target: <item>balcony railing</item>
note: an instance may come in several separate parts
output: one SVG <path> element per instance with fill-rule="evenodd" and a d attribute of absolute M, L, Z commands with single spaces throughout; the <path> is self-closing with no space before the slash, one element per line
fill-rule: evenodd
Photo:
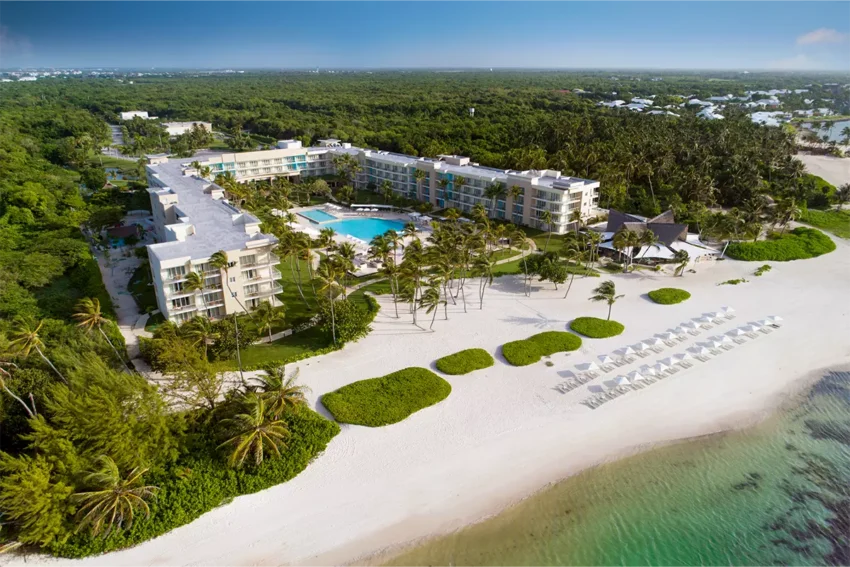
<path fill-rule="evenodd" d="M 174 313 L 178 313 L 195 310 L 197 309 L 197 305 L 193 304 L 188 304 L 190 305 L 174 306 L 172 305 L 168 312 Z"/>

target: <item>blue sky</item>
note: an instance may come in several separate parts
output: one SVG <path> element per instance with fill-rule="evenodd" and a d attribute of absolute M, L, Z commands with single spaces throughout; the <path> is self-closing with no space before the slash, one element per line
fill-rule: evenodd
<path fill-rule="evenodd" d="M 305 3 L 193 2 L 180 3 L 94 2 L 0 2 L 0 66 L 95 67 L 265 68 L 504 67 L 846 70 L 850 72 L 850 2 L 551 2 L 529 3 L 497 2 L 309 2 Z"/>

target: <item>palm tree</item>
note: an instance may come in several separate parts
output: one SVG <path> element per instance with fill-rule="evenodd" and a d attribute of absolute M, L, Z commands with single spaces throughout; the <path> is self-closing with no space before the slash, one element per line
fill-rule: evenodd
<path fill-rule="evenodd" d="M 496 182 L 486 187 L 483 195 L 491 201 L 491 209 L 490 216 L 495 219 L 495 212 L 498 199 L 505 195 L 504 185 L 500 182 Z"/>
<path fill-rule="evenodd" d="M 158 487 L 144 485 L 142 477 L 149 469 L 136 467 L 126 477 L 122 477 L 116 464 L 109 456 L 101 455 L 96 462 L 100 467 L 86 474 L 83 479 L 83 484 L 92 490 L 75 493 L 71 500 L 80 504 L 76 516 L 78 523 L 76 533 L 85 527 L 90 526 L 93 535 L 98 535 L 105 529 L 104 538 L 114 529 L 130 529 L 139 510 L 143 511 L 146 518 L 151 514 L 146 500 L 154 496 L 158 490 Z"/>
<path fill-rule="evenodd" d="M 610 320 L 612 306 L 616 301 L 625 295 L 616 295 L 616 288 L 614 282 L 610 280 L 606 280 L 593 290 L 593 294 L 589 299 L 594 302 L 605 301 L 608 305 L 608 315 L 607 319 Z"/>
<path fill-rule="evenodd" d="M 577 264 L 581 257 L 581 252 L 578 247 L 578 243 L 574 241 L 566 241 L 565 239 L 561 252 L 565 259 L 565 261 Z M 565 300 L 568 295 L 575 276 L 575 270 L 571 270 L 570 279 L 564 297 Z"/>
<path fill-rule="evenodd" d="M 510 211 L 506 211 L 506 215 L 508 212 L 510 213 L 509 220 L 513 218 L 513 209 L 516 205 L 517 201 L 524 193 L 522 186 L 514 185 L 509 188 L 507 192 L 507 196 L 511 198 L 511 204 Z M 508 208 L 506 204 L 506 209 Z"/>
<path fill-rule="evenodd" d="M 552 212 L 548 210 L 544 210 L 539 218 L 546 224 L 547 228 L 547 238 L 546 243 L 544 246 L 544 252 L 548 250 L 548 246 L 551 236 L 551 231 L 553 220 Z"/>
<path fill-rule="evenodd" d="M 304 295 L 300 273 L 300 263 L 298 258 L 301 248 L 299 241 L 298 233 L 287 232 L 280 239 L 276 251 L 281 258 L 289 258 L 292 277 L 301 298 L 307 308 L 311 306 Z"/>
<path fill-rule="evenodd" d="M 296 384 L 299 373 L 298 368 L 287 377 L 284 366 L 280 365 L 265 370 L 266 375 L 259 377 L 261 392 L 258 396 L 266 403 L 269 413 L 277 420 L 287 411 L 307 404 L 306 393 L 310 391 L 309 387 Z"/>
<path fill-rule="evenodd" d="M 414 172 L 414 178 L 416 182 L 417 190 L 417 200 L 420 201 L 422 200 L 421 187 L 422 182 L 426 179 L 427 175 L 426 171 L 417 168 Z"/>
<path fill-rule="evenodd" d="M 393 185 L 391 181 L 386 179 L 381 182 L 380 191 L 385 204 L 389 203 L 390 198 L 393 194 Z"/>
<path fill-rule="evenodd" d="M 238 298 L 236 293 L 233 292 L 229 284 L 229 269 L 231 265 L 225 252 L 221 250 L 214 253 L 210 258 L 209 263 L 211 267 L 218 269 L 224 273 L 223 279 L 228 290 L 231 295 L 239 304 L 246 313 L 247 310 Z M 235 328 L 237 363 L 240 376 L 240 380 L 244 383 L 244 376 L 241 361 L 241 352 L 239 342 L 239 337 L 238 318 L 235 312 L 233 318 Z"/>
<path fill-rule="evenodd" d="M 582 215 L 580 209 L 575 209 L 570 213 L 569 218 L 569 222 L 574 224 L 574 230 L 577 236 L 579 231 L 582 226 Z"/>
<path fill-rule="evenodd" d="M 260 333 L 267 330 L 270 343 L 272 338 L 272 328 L 278 323 L 282 323 L 285 318 L 283 305 L 282 307 L 275 309 L 269 301 L 263 301 L 254 311 Z"/>
<path fill-rule="evenodd" d="M 441 299 L 439 288 L 439 280 L 435 278 L 429 280 L 429 284 L 423 293 L 419 301 L 421 307 L 425 308 L 427 314 L 433 313 L 432 320 L 428 330 L 433 330 L 433 325 L 440 305 L 446 303 L 446 301 Z"/>
<path fill-rule="evenodd" d="M 320 263 L 317 275 L 318 280 L 321 283 L 320 292 L 327 292 L 330 304 L 332 332 L 333 343 L 336 344 L 334 300 L 334 289 L 339 286 L 338 281 L 340 275 L 337 265 L 331 261 L 326 259 Z"/>
<path fill-rule="evenodd" d="M 620 260 L 624 265 L 624 273 L 627 269 L 627 263 L 623 260 L 624 252 L 622 252 L 628 248 L 630 238 L 628 233 L 630 232 L 628 229 L 622 228 L 614 234 L 612 241 L 612 245 L 618 252 L 620 256 Z"/>
<path fill-rule="evenodd" d="M 313 267 L 313 242 L 308 234 L 301 232 L 294 234 L 293 241 L 293 250 L 296 262 L 296 270 L 298 274 L 299 283 L 301 283 L 301 266 L 302 262 L 306 265 L 309 279 L 314 298 L 317 297 L 314 280 Z"/>
<path fill-rule="evenodd" d="M 461 215 L 458 209 L 452 207 L 448 209 L 445 213 L 445 217 L 449 220 L 454 222 L 458 220 Z"/>
<path fill-rule="evenodd" d="M 181 332 L 190 339 L 194 339 L 193 345 L 203 344 L 204 358 L 207 359 L 208 346 L 221 336 L 217 331 L 216 328 L 208 318 L 203 316 L 196 316 L 189 321 L 181 328 Z"/>
<path fill-rule="evenodd" d="M 674 254 L 673 259 L 676 264 L 674 271 L 674 276 L 683 276 L 685 270 L 689 262 L 689 255 L 687 251 L 683 250 L 677 250 Z"/>
<path fill-rule="evenodd" d="M 524 284 L 524 292 L 528 295 L 528 273 L 526 257 L 524 253 L 529 247 L 528 241 L 525 233 L 518 227 L 514 224 L 513 229 L 508 236 L 511 242 L 511 246 L 519 249 L 521 253 L 521 261 L 523 262 Z"/>
<path fill-rule="evenodd" d="M 82 298 L 77 305 L 77 311 L 73 316 L 79 323 L 77 325 L 89 331 L 96 328 L 107 342 L 128 373 L 132 373 L 130 369 L 125 362 L 123 357 L 116 348 L 104 331 L 102 327 L 106 324 L 113 324 L 113 322 L 102 315 L 99 299 L 95 298 Z"/>
<path fill-rule="evenodd" d="M 643 231 L 640 235 L 640 244 L 642 248 L 645 248 L 643 252 L 640 257 L 641 258 L 648 252 L 651 246 L 656 245 L 659 241 L 658 236 L 651 230 L 648 229 Z"/>
<path fill-rule="evenodd" d="M 460 175 L 455 175 L 453 178 L 453 190 L 452 188 L 454 199 L 455 201 L 460 202 L 460 195 L 462 192 L 462 188 L 466 182 L 466 178 Z"/>
<path fill-rule="evenodd" d="M 850 183 L 845 183 L 837 188 L 836 193 L 836 198 L 839 204 L 842 205 L 850 201 Z"/>
<path fill-rule="evenodd" d="M 478 202 L 472 208 L 470 212 L 470 216 L 478 222 L 486 226 L 488 223 L 487 211 L 486 210 L 482 203 Z"/>
<path fill-rule="evenodd" d="M 398 306 L 398 278 L 400 271 L 398 266 L 392 258 L 388 258 L 383 262 L 383 266 L 381 270 L 382 274 L 387 277 L 390 283 L 391 291 L 393 298 L 393 302 L 395 310 L 395 317 L 399 319 Z"/>
<path fill-rule="evenodd" d="M 290 435 L 285 422 L 269 414 L 263 398 L 251 393 L 245 396 L 243 402 L 245 409 L 245 413 L 240 413 L 224 421 L 225 430 L 230 437 L 218 447 L 228 447 L 232 449 L 228 459 L 228 464 L 232 467 L 240 468 L 249 455 L 253 455 L 255 465 L 259 466 L 262 462 L 266 453 L 271 452 L 280 457 L 280 449 L 285 447 L 285 439 Z"/>
<path fill-rule="evenodd" d="M 487 285 L 492 285 L 493 279 L 493 271 L 494 263 L 489 255 L 485 254 L 478 254 L 473 261 L 473 272 L 479 279 L 479 293 L 480 309 L 483 309 L 483 298 Z"/>
<path fill-rule="evenodd" d="M 9 387 L 6 380 L 11 377 L 11 372 L 7 368 L 17 369 L 17 365 L 13 363 L 0 361 L 0 387 L 11 397 L 21 404 L 30 418 L 34 417 L 37 413 L 32 395 L 30 393 L 30 398 L 33 403 L 33 408 L 31 409 L 24 400 L 15 394 Z"/>
<path fill-rule="evenodd" d="M 18 316 L 13 320 L 13 327 L 9 335 L 10 340 L 9 344 L 26 357 L 30 355 L 33 350 L 47 363 L 60 378 L 63 382 L 68 383 L 65 378 L 45 355 L 42 350 L 45 346 L 38 334 L 44 324 L 43 320 L 37 322 L 33 319 L 28 317 Z"/>
<path fill-rule="evenodd" d="M 841 134 L 844 146 L 845 145 L 850 145 L 850 126 L 846 126 L 842 129 Z"/>
<path fill-rule="evenodd" d="M 407 222 L 404 226 L 402 233 L 403 237 L 407 238 L 411 238 L 416 237 L 417 230 L 415 224 L 412 222 Z"/>
<path fill-rule="evenodd" d="M 780 201 L 775 208 L 775 212 L 782 228 L 781 231 L 783 234 L 789 223 L 797 219 L 802 214 L 802 210 L 796 203 L 794 196 Z"/>
<path fill-rule="evenodd" d="M 387 243 L 392 245 L 393 251 L 393 257 L 396 263 L 398 263 L 398 251 L 403 242 L 403 238 L 409 235 L 408 225 L 405 225 L 403 236 L 393 229 L 389 230 L 383 235 Z M 415 225 L 414 227 L 414 235 L 415 233 Z M 411 225 L 414 223 L 407 223 Z"/>
<path fill-rule="evenodd" d="M 333 245 L 334 241 L 334 237 L 336 233 L 334 229 L 329 227 L 327 227 L 320 229 L 319 234 L 317 241 L 320 248 L 325 249 L 326 252 L 330 252 L 330 249 Z"/>

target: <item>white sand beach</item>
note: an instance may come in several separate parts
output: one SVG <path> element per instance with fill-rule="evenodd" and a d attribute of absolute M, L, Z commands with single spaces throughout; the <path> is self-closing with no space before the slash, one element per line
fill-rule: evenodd
<path fill-rule="evenodd" d="M 804 153 L 799 153 L 795 157 L 804 163 L 808 172 L 820 177 L 837 187 L 846 183 L 850 183 L 850 158 L 841 158 L 830 156 L 815 155 Z"/>
<path fill-rule="evenodd" d="M 523 368 L 509 367 L 498 354 L 500 344 L 546 330 L 563 330 L 575 316 L 605 316 L 607 306 L 587 301 L 599 278 L 577 278 L 567 300 L 549 284 L 535 284 L 531 297 L 523 297 L 519 277 L 500 277 L 486 293 L 483 311 L 472 300 L 465 315 L 461 306 L 450 306 L 448 322 L 439 314 L 433 332 L 418 330 L 405 318 L 395 320 L 387 297 L 380 297 L 382 308 L 370 336 L 342 351 L 300 363 L 302 381 L 312 388 L 311 400 L 322 413 L 319 396 L 353 381 L 382 375 L 407 366 L 433 367 L 434 359 L 469 347 L 482 347 L 497 355 L 496 366 L 464 376 L 447 378 L 454 388 L 448 399 L 397 424 L 378 429 L 346 425 L 321 456 L 294 480 L 254 495 L 243 496 L 166 535 L 128 550 L 77 561 L 55 562 L 88 565 L 240 565 L 339 564 L 432 535 L 441 534 L 486 517 L 548 485 L 582 469 L 662 442 L 705 434 L 752 422 L 803 386 L 812 369 L 850 362 L 850 303 L 847 293 L 850 276 L 850 243 L 839 241 L 837 251 L 817 259 L 772 264 L 773 270 L 758 278 L 751 274 L 759 264 L 728 261 L 701 264 L 682 278 L 648 272 L 608 276 L 626 296 L 613 307 L 613 317 L 627 326 L 623 336 L 602 340 L 586 339 L 580 352 L 552 355 L 552 368 L 542 362 Z M 592 410 L 580 404 L 593 385 L 682 351 L 707 337 L 771 315 L 784 317 L 784 326 L 657 383 Z M 737 318 L 678 345 L 609 373 L 565 395 L 553 389 L 575 366 L 726 305 L 736 308 Z M 692 292 L 692 299 L 672 307 L 653 304 L 644 294 L 659 287 L 680 287 Z M 717 286 L 723 281 L 744 276 L 749 283 Z M 475 296 L 476 282 L 472 282 L 467 298 Z"/>

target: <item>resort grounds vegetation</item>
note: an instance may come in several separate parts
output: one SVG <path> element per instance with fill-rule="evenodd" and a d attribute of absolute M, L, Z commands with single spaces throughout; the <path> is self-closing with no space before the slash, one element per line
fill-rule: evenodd
<path fill-rule="evenodd" d="M 755 276 L 760 276 L 767 272 L 771 271 L 772 267 L 768 264 L 764 264 L 755 270 L 754 275 Z"/>
<path fill-rule="evenodd" d="M 738 278 L 740 279 L 732 279 L 722 282 L 717 285 L 738 285 L 744 283 L 748 283 L 749 280 L 742 278 Z"/>
<path fill-rule="evenodd" d="M 836 248 L 835 243 L 823 233 L 815 229 L 799 227 L 787 233 L 770 235 L 767 240 L 752 242 L 734 242 L 729 245 L 726 252 L 728 256 L 734 259 L 746 261 L 787 261 L 812 258 L 831 252 Z"/>
<path fill-rule="evenodd" d="M 542 357 L 551 355 L 560 352 L 568 352 L 578 350 L 581 346 L 582 342 L 579 337 L 571 333 L 563 331 L 548 331 L 531 336 L 526 339 L 505 343 L 502 347 L 502 354 L 508 363 L 514 366 L 525 366 L 538 362 Z"/>
<path fill-rule="evenodd" d="M 481 369 L 490 367 L 494 365 L 494 359 L 486 350 L 479 348 L 471 348 L 441 358 L 436 361 L 436 366 L 439 371 L 449 375 L 463 375 Z"/>
<path fill-rule="evenodd" d="M 846 210 L 833 209 L 824 211 L 812 209 L 807 209 L 799 216 L 799 221 L 830 232 L 835 235 L 842 238 L 850 238 L 850 211 Z"/>
<path fill-rule="evenodd" d="M 322 403 L 338 422 L 375 427 L 396 423 L 403 420 L 415 412 L 440 402 L 451 394 L 451 384 L 426 368 L 410 367 L 392 373 L 382 377 L 363 380 L 352 383 L 322 396 Z"/>
<path fill-rule="evenodd" d="M 684 290 L 676 288 L 662 288 L 648 292 L 648 295 L 655 303 L 667 305 L 680 303 L 690 298 L 691 294 Z"/>
<path fill-rule="evenodd" d="M 598 339 L 612 337 L 620 334 L 624 331 L 624 327 L 620 322 L 592 317 L 579 317 L 572 321 L 570 325 L 570 329 L 584 336 Z"/>

